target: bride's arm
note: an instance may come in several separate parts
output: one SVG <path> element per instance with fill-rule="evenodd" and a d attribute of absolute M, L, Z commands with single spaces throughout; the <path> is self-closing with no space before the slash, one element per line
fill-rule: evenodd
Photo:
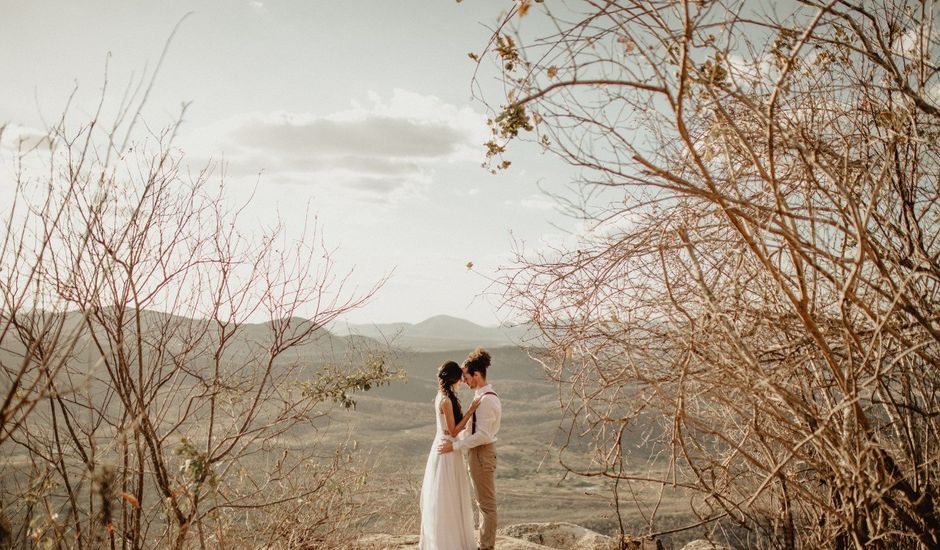
<path fill-rule="evenodd" d="M 454 420 L 452 408 L 449 400 L 441 402 L 447 405 L 443 407 L 445 416 L 447 422 L 448 434 L 455 437 L 464 429 L 471 418 L 473 413 L 478 407 L 482 397 L 476 397 L 473 401 L 460 422 L 454 425 Z"/>

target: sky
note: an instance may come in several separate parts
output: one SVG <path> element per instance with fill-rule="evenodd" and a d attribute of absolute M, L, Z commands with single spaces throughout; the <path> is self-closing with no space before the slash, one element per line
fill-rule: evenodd
<path fill-rule="evenodd" d="M 71 108 L 80 115 L 92 113 L 101 94 L 107 62 L 106 112 L 115 108 L 129 82 L 152 72 L 171 33 L 179 22 L 143 114 L 148 128 L 170 124 L 188 102 L 177 143 L 193 167 L 224 160 L 226 189 L 236 201 L 256 191 L 242 223 L 263 227 L 279 217 L 291 233 L 301 231 L 307 218 L 314 215 L 340 269 L 354 269 L 352 282 L 363 289 L 387 274 L 390 278 L 372 302 L 344 318 L 350 323 L 417 322 L 442 313 L 489 326 L 513 320 L 512 311 L 498 308 L 500 300 L 491 282 L 511 260 L 514 241 L 534 250 L 576 229 L 576 222 L 563 216 L 544 191 L 560 193 L 574 176 L 572 169 L 533 146 L 516 146 L 511 169 L 493 176 L 482 167 L 486 106 L 472 98 L 471 83 L 476 66 L 466 54 L 482 50 L 508 0 L 379 0 L 356 2 L 309 0 L 204 1 L 0 0 L 0 123 L 25 132 L 42 129 L 62 111 L 71 92 L 78 87 Z M 498 98 L 500 87 L 486 61 L 478 81 L 488 97 Z"/>

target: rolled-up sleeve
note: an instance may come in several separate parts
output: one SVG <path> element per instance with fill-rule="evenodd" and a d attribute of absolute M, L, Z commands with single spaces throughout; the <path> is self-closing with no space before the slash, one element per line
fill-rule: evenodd
<path fill-rule="evenodd" d="M 499 414 L 501 407 L 498 399 L 484 399 L 477 408 L 476 415 L 477 426 L 474 433 L 456 441 L 452 446 L 456 450 L 467 448 L 471 448 L 491 443 L 495 440 L 496 433 L 499 426 Z M 463 431 L 467 432 L 471 429 L 468 428 Z"/>

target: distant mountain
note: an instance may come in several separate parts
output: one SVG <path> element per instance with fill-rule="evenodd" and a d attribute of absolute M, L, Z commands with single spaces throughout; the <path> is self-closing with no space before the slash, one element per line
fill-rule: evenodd
<path fill-rule="evenodd" d="M 325 326 L 318 326 L 308 338 L 283 354 L 282 359 L 335 360 L 370 350 L 383 350 L 384 340 L 376 340 L 360 334 L 333 335 Z M 168 335 L 161 341 L 171 350 L 185 339 L 191 337 L 198 338 L 203 346 L 213 346 L 217 340 L 217 327 L 204 319 L 193 319 L 150 310 L 142 310 L 140 317 L 140 326 L 150 341 L 155 341 L 162 332 Z M 75 337 L 78 350 L 91 350 L 93 347 L 83 312 L 73 310 L 63 313 L 50 313 L 31 316 L 38 332 L 42 332 L 40 328 L 46 322 L 47 339 L 57 338 L 64 343 Z M 251 349 L 265 348 L 271 344 L 273 322 L 242 323 L 227 345 L 227 354 L 247 353 Z M 12 332 L 8 332 L 0 342 L 0 360 L 8 353 L 20 358 L 25 351 L 24 343 Z M 300 335 L 311 328 L 311 321 L 303 318 L 291 318 L 276 323 L 286 323 L 285 333 L 288 339 L 293 335 Z M 122 330 L 124 338 L 133 343 L 137 325 L 134 312 L 128 309 Z M 104 330 L 92 316 L 92 324 L 102 341 L 107 340 Z M 209 323 L 208 332 L 203 336 L 197 336 L 204 328 Z M 61 319 L 61 329 L 57 331 L 59 336 L 55 337 L 58 318 Z"/>
<path fill-rule="evenodd" d="M 492 347 L 515 346 L 535 343 L 537 331 L 531 325 L 503 326 L 485 327 L 464 319 L 445 315 L 438 315 L 415 324 L 401 322 L 380 324 L 357 324 L 337 323 L 329 328 L 337 336 L 357 335 L 388 343 L 395 347 L 417 351 L 441 351 L 470 348 L 478 346 Z"/>
<path fill-rule="evenodd" d="M 417 323 L 351 324 L 338 322 L 318 328 L 311 338 L 285 355 L 284 359 L 295 357 L 340 357 L 365 350 L 379 350 L 386 346 L 415 352 L 468 351 L 478 346 L 491 348 L 527 346 L 540 346 L 538 331 L 531 325 L 481 326 L 465 319 L 444 315 L 438 315 Z M 141 317 L 141 326 L 148 334 L 174 327 L 169 331 L 175 335 L 166 340 L 166 345 L 173 345 L 177 340 L 200 330 L 206 321 L 175 316 L 155 311 L 143 311 Z M 229 348 L 230 353 L 251 348 L 270 342 L 272 326 L 270 322 L 242 324 Z M 90 344 L 83 314 L 75 310 L 64 314 L 62 336 L 79 333 L 80 349 Z M 288 321 L 287 334 L 299 334 L 308 329 L 309 320 L 294 318 Z M 124 327 L 125 337 L 134 332 L 136 326 L 132 312 L 128 312 Z M 2 346 L 11 349 L 20 348 L 8 334 Z M 217 329 L 210 325 L 206 344 L 213 340 Z M 57 314 L 50 314 L 50 321 Z"/>

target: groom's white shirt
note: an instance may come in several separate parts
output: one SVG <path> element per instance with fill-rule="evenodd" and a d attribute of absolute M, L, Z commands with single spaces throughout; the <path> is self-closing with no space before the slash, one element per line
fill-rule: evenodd
<path fill-rule="evenodd" d="M 456 450 L 475 447 L 496 441 L 496 435 L 500 427 L 501 413 L 501 403 L 497 395 L 485 395 L 476 411 L 476 428 L 475 433 L 470 433 L 473 431 L 472 426 L 465 427 L 463 434 L 469 434 L 453 443 L 453 449 Z M 475 390 L 475 397 L 493 391 L 491 385 L 488 384 Z"/>

